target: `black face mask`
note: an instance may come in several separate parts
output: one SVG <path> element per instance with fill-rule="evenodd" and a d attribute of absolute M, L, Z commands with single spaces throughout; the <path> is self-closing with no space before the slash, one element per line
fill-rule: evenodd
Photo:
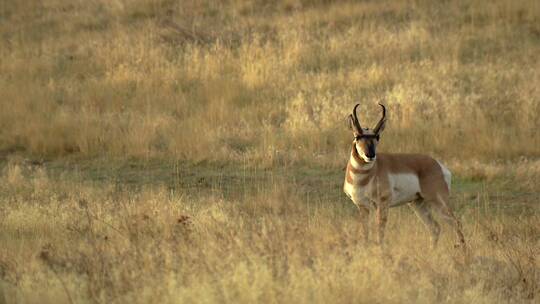
<path fill-rule="evenodd" d="M 359 140 L 365 138 L 369 139 L 373 139 L 373 138 L 377 140 L 378 142 L 380 138 L 380 136 L 376 134 L 371 134 L 373 135 L 359 135 L 355 136 L 355 140 Z"/>
<path fill-rule="evenodd" d="M 375 156 L 375 144 L 373 142 L 369 142 L 371 143 L 367 144 L 367 151 L 366 156 L 369 158 L 374 158 Z"/>

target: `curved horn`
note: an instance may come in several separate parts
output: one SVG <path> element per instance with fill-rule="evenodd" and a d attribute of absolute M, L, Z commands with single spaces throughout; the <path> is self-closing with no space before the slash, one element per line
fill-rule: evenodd
<path fill-rule="evenodd" d="M 353 109 L 353 123 L 356 129 L 357 133 L 361 135 L 362 134 L 362 130 L 361 126 L 357 117 L 357 111 L 356 113 L 357 107 L 361 104 L 356 104 L 354 108 Z"/>
<path fill-rule="evenodd" d="M 380 130 L 381 131 L 383 130 L 381 128 L 383 127 L 386 120 L 386 110 L 385 106 L 379 103 L 379 104 L 382 108 L 382 116 L 381 118 L 374 129 L 374 133 L 377 134 L 379 134 Z"/>

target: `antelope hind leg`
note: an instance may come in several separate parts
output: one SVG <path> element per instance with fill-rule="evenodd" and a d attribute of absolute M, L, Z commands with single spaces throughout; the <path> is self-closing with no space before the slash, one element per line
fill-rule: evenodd
<path fill-rule="evenodd" d="M 432 248 L 435 248 L 437 245 L 440 233 L 440 225 L 435 221 L 433 217 L 430 209 L 428 205 L 424 200 L 420 198 L 408 204 L 411 208 L 426 227 L 429 231 L 431 235 Z"/>
<path fill-rule="evenodd" d="M 441 197 L 439 194 L 435 200 L 434 199 L 436 209 L 443 220 L 447 222 L 451 226 L 454 228 L 456 234 L 458 239 L 459 245 L 465 247 L 466 244 L 464 236 L 462 232 L 462 227 L 461 223 L 454 214 L 450 208 L 447 203 L 449 197 Z"/>

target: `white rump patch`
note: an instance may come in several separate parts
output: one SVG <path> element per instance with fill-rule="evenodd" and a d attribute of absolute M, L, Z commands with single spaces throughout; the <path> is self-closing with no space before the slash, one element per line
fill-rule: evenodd
<path fill-rule="evenodd" d="M 437 162 L 439 165 L 441 167 L 444 178 L 445 181 L 448 187 L 448 190 L 452 189 L 451 188 L 451 177 L 452 175 L 448 168 L 444 166 L 441 162 L 437 161 Z"/>

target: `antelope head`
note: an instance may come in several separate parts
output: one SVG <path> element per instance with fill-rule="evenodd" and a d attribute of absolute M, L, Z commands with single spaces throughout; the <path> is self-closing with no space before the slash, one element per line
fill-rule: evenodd
<path fill-rule="evenodd" d="M 354 137 L 354 143 L 356 150 L 358 154 L 366 163 L 370 163 L 376 160 L 376 148 L 378 143 L 380 139 L 380 135 L 384 129 L 386 120 L 386 110 L 383 104 L 379 104 L 382 108 L 382 116 L 376 126 L 372 129 L 366 128 L 362 128 L 358 119 L 356 110 L 359 105 L 360 104 L 356 104 L 353 110 L 352 114 L 349 115 L 349 128 L 353 131 Z"/>

